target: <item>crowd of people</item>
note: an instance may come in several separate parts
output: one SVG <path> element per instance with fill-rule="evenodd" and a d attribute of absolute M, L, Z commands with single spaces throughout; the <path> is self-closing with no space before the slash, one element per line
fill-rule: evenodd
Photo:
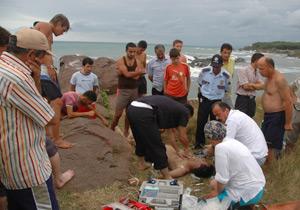
<path fill-rule="evenodd" d="M 60 130 L 61 117 L 85 117 L 93 119 L 98 117 L 103 125 L 115 130 L 123 113 L 125 113 L 124 137 L 128 137 L 131 129 L 135 144 L 135 153 L 138 158 L 138 168 L 143 170 L 152 166 L 161 172 L 161 178 L 166 179 L 176 178 L 191 172 L 204 177 L 215 175 L 211 182 L 212 192 L 204 197 L 209 198 L 217 196 L 220 200 L 227 196 L 235 207 L 257 204 L 262 198 L 266 181 L 261 166 L 280 157 L 285 141 L 287 150 L 292 150 L 299 136 L 300 124 L 300 77 L 289 86 L 283 74 L 276 69 L 273 59 L 260 53 L 254 53 L 248 66 L 235 71 L 231 44 L 225 43 L 221 46 L 220 53 L 212 56 L 210 65 L 202 69 L 198 78 L 199 90 L 198 94 L 197 127 L 194 136 L 194 155 L 187 131 L 189 119 L 194 115 L 194 109 L 187 99 L 191 86 L 191 78 L 188 60 L 182 52 L 183 44 L 182 40 L 175 40 L 167 56 L 164 44 L 157 44 L 154 49 L 156 56 L 147 63 L 147 41 L 141 40 L 137 45 L 133 42 L 127 43 L 124 56 L 117 60 L 118 86 L 115 112 L 111 124 L 95 107 L 100 84 L 96 74 L 92 73 L 94 61 L 90 57 L 83 58 L 81 70 L 73 74 L 70 80 L 70 91 L 61 93 L 57 75 L 57 70 L 53 64 L 52 50 L 53 36 L 59 36 L 71 29 L 69 19 L 61 14 L 57 14 L 48 22 L 35 22 L 32 27 L 20 29 L 13 36 L 5 28 L 0 27 L 0 118 L 1 122 L 0 147 L 0 209 L 18 210 L 49 209 L 59 209 L 54 187 L 61 188 L 76 175 L 72 169 L 61 173 L 59 156 L 57 148 L 69 149 L 75 146 L 61 137 Z M 264 92 L 261 98 L 264 117 L 261 129 L 253 119 L 256 111 L 256 93 L 259 89 Z M 201 157 L 205 156 L 214 156 L 214 164 L 210 164 Z M 237 90 L 232 90 L 233 74 L 237 75 Z M 151 94 L 147 95 L 147 76 L 152 85 Z M 163 141 L 161 135 L 165 131 L 169 138 L 168 145 Z M 233 93 L 238 95 L 234 104 L 232 100 Z M 180 144 L 175 141 L 178 137 Z"/>

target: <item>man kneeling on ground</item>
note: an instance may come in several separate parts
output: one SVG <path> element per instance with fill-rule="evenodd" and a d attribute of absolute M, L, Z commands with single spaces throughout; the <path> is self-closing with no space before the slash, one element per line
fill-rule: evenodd
<path fill-rule="evenodd" d="M 70 91 L 63 94 L 62 99 L 63 104 L 62 109 L 62 114 L 68 116 L 68 118 L 81 117 L 85 117 L 94 118 L 99 117 L 102 122 L 105 126 L 109 126 L 107 121 L 96 109 L 95 103 L 97 99 L 97 96 L 95 92 L 91 91 L 87 91 L 82 94 L 82 95 L 78 93 L 71 91 Z"/>
<path fill-rule="evenodd" d="M 226 197 L 230 199 L 232 206 L 251 206 L 257 204 L 262 198 L 266 181 L 262 170 L 253 156 L 246 146 L 236 140 L 226 137 L 226 127 L 220 122 L 214 120 L 207 123 L 204 129 L 205 135 L 211 142 L 214 148 L 216 174 L 215 179 L 210 182 L 213 190 L 206 198 L 217 197 L 222 200 Z"/>
<path fill-rule="evenodd" d="M 184 152 L 186 156 L 190 156 L 189 145 L 189 141 L 186 133 L 186 129 L 189 119 L 193 114 L 193 107 L 188 104 L 184 105 L 166 96 L 155 95 L 153 96 L 146 96 L 138 99 L 130 104 L 127 109 L 127 115 L 132 131 L 136 144 L 136 154 L 139 158 L 139 163 L 142 169 L 146 162 L 144 161 L 154 163 L 154 168 L 161 171 L 163 178 L 168 179 L 172 178 L 168 169 L 168 160 L 165 146 L 162 142 L 159 129 L 177 128 L 179 132 L 179 138 L 184 147 Z"/>

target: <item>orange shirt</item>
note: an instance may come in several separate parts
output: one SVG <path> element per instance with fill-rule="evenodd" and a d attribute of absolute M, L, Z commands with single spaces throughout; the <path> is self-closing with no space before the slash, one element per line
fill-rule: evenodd
<path fill-rule="evenodd" d="M 188 65 L 184 63 L 179 63 L 178 65 L 170 64 L 166 67 L 166 69 L 164 79 L 166 81 L 167 85 L 165 88 L 165 93 L 168 95 L 176 97 L 182 97 L 188 94 L 187 80 L 190 78 L 190 74 Z"/>

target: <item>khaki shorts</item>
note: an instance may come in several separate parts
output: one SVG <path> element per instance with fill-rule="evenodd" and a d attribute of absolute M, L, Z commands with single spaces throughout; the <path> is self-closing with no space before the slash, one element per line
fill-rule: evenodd
<path fill-rule="evenodd" d="M 116 111 L 120 111 L 125 109 L 131 102 L 138 98 L 138 89 L 136 88 L 134 89 L 119 89 L 119 93 L 117 97 L 116 107 Z"/>

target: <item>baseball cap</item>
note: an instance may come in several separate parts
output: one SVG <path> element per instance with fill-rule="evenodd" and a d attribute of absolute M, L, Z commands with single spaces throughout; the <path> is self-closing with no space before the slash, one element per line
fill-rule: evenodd
<path fill-rule="evenodd" d="M 204 128 L 205 137 L 209 139 L 218 140 L 222 141 L 225 138 L 226 134 L 226 129 L 225 125 L 218 121 L 214 120 L 207 122 Z"/>
<path fill-rule="evenodd" d="M 223 62 L 222 57 L 218 54 L 216 54 L 212 57 L 211 62 L 211 66 L 216 67 L 218 67 L 223 64 Z"/>
<path fill-rule="evenodd" d="M 21 48 L 28 49 L 40 50 L 44 50 L 49 54 L 53 56 L 54 56 L 50 49 L 47 38 L 46 37 L 44 34 L 37 30 L 29 28 L 23 28 L 21 29 L 15 33 L 15 35 L 17 38 L 16 46 Z"/>

